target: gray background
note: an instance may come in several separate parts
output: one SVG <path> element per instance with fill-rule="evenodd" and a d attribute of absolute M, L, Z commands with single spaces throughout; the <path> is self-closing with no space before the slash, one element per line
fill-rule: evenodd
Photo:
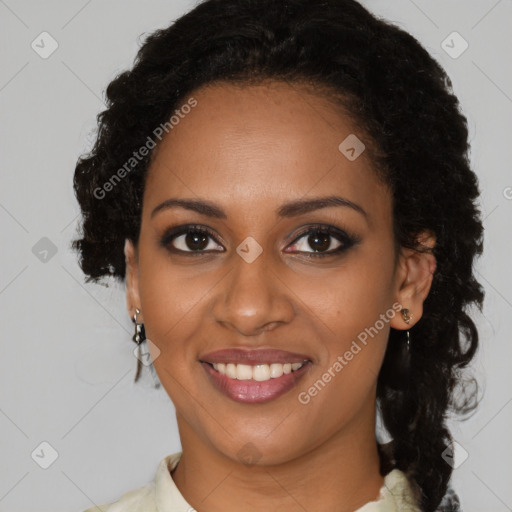
<path fill-rule="evenodd" d="M 2 237 L 0 285 L 1 344 L 0 369 L 0 511 L 81 511 L 95 504 L 113 501 L 126 491 L 138 488 L 152 479 L 159 460 L 180 448 L 172 403 L 163 390 L 154 390 L 146 367 L 143 381 L 134 385 L 136 360 L 133 354 L 132 325 L 125 308 L 124 287 L 113 283 L 108 287 L 84 283 L 84 277 L 68 247 L 75 233 L 79 210 L 72 191 L 72 177 L 77 157 L 89 147 L 96 114 L 103 109 L 103 90 L 116 74 L 131 66 L 141 35 L 166 26 L 196 3 L 189 1 L 82 0 L 58 1 L 0 0 L 1 63 L 0 68 L 1 148 L 0 222 Z M 484 314 L 476 314 L 483 344 L 473 367 L 481 385 L 483 399 L 477 413 L 464 423 L 452 423 L 453 435 L 462 448 L 457 450 L 453 482 L 466 512 L 512 511 L 512 403 L 511 371 L 512 275 L 510 271 L 512 196 L 511 150 L 512 74 L 510 69 L 512 1 L 395 0 L 391 2 L 367 0 L 364 5 L 414 34 L 448 71 L 469 122 L 473 164 L 483 189 L 481 205 L 485 219 L 486 251 L 475 267 L 487 293 Z M 441 43 L 455 30 L 470 44 L 457 59 L 447 54 Z M 59 43 L 55 52 L 45 60 L 30 46 L 34 40 L 42 53 L 41 32 L 46 31 Z M 452 53 L 461 50 L 461 40 L 447 39 Z M 39 465 L 51 463 L 53 449 L 58 458 L 45 470 Z M 51 48 L 49 39 L 45 39 L 44 52 Z"/>

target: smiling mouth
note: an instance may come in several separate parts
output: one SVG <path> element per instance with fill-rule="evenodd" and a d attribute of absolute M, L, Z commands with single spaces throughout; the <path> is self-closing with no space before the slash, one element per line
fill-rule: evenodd
<path fill-rule="evenodd" d="M 305 360 L 301 362 L 284 363 L 256 364 L 252 365 L 229 363 L 215 363 L 200 361 L 201 365 L 204 369 L 210 382 L 216 390 L 234 401 L 247 404 L 257 404 L 272 401 L 292 390 L 306 374 L 312 365 L 311 360 Z"/>
<path fill-rule="evenodd" d="M 267 381 L 278 378 L 296 371 L 303 367 L 309 360 L 305 360 L 302 362 L 288 363 L 280 364 L 282 363 L 261 364 L 251 365 L 227 363 L 206 363 L 221 374 L 231 379 L 242 380 L 253 380 L 259 382 Z"/>

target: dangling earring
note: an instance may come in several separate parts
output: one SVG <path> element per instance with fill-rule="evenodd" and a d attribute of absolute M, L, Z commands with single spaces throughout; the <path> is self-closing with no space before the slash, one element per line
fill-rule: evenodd
<path fill-rule="evenodd" d="M 134 381 L 135 383 L 139 378 L 141 373 L 142 365 L 142 358 L 143 356 L 141 347 L 143 342 L 147 341 L 145 333 L 144 324 L 137 322 L 137 317 L 140 313 L 140 309 L 136 308 L 136 311 L 132 319 L 135 325 L 135 331 L 132 339 L 137 345 L 137 369 Z M 160 383 L 152 362 L 150 353 L 147 349 L 144 354 L 150 361 L 150 370 L 155 384 L 155 388 L 160 388 Z M 147 348 L 147 342 L 146 345 Z"/>
<path fill-rule="evenodd" d="M 401 311 L 404 321 L 408 324 L 409 324 L 412 317 L 412 315 L 409 310 L 410 309 L 404 308 Z M 409 352 L 410 348 L 410 334 L 408 329 L 406 332 L 406 342 L 407 352 Z"/>
<path fill-rule="evenodd" d="M 410 335 L 408 329 L 404 334 L 404 330 L 399 328 L 392 328 L 389 335 L 387 348 L 379 376 L 379 379 L 385 387 L 402 392 L 409 390 L 411 371 Z M 409 324 L 411 320 L 412 316 L 409 309 L 403 308 L 400 311 L 405 322 Z"/>
<path fill-rule="evenodd" d="M 410 335 L 408 329 L 404 335 L 402 329 L 392 329 L 390 335 L 386 352 L 379 377 L 386 386 L 394 390 L 405 391 L 409 388 L 411 369 Z M 404 320 L 409 325 L 412 315 L 408 309 L 404 308 L 400 310 Z"/>
<path fill-rule="evenodd" d="M 410 334 L 407 328 L 405 335 L 405 344 L 403 341 L 400 345 L 399 350 L 400 355 L 399 360 L 402 371 L 401 370 L 401 375 L 403 380 L 402 384 L 406 389 L 410 378 L 411 370 L 411 363 L 410 340 Z M 404 321 L 408 324 L 410 323 L 412 316 L 409 309 L 403 308 L 401 311 Z"/>
<path fill-rule="evenodd" d="M 144 324 L 142 323 L 138 323 L 137 321 L 137 317 L 140 313 L 140 310 L 137 308 L 132 320 L 135 324 L 135 332 L 132 338 L 134 342 L 136 342 L 139 346 L 146 339 L 145 337 Z"/>
<path fill-rule="evenodd" d="M 139 379 L 141 371 L 142 364 L 141 363 L 141 349 L 140 345 L 145 339 L 145 334 L 144 327 L 143 323 L 137 323 L 137 317 L 140 313 L 140 310 L 137 308 L 132 320 L 135 324 L 135 332 L 132 339 L 137 345 L 137 369 L 134 381 L 135 383 Z"/>

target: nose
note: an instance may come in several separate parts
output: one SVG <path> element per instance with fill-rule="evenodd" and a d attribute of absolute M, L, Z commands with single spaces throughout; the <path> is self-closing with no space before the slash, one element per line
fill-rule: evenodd
<path fill-rule="evenodd" d="M 234 255 L 231 270 L 221 284 L 213 310 L 216 321 L 226 327 L 244 336 L 255 336 L 263 332 L 291 322 L 295 314 L 293 303 L 293 293 L 278 274 L 278 269 L 272 267 L 268 256 L 264 251 L 257 259 L 249 263 L 237 255 Z"/>

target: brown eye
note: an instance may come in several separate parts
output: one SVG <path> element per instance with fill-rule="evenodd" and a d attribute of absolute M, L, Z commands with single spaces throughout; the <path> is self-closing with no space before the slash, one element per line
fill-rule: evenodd
<path fill-rule="evenodd" d="M 216 247 L 220 247 L 222 252 L 222 247 L 215 243 L 211 243 L 210 240 L 215 241 L 213 233 L 203 227 L 187 226 L 182 226 L 166 233 L 162 238 L 161 245 L 174 252 L 191 253 L 200 253 L 215 250 Z"/>
<path fill-rule="evenodd" d="M 350 236 L 346 233 L 336 228 L 328 226 L 311 227 L 303 232 L 296 238 L 291 247 L 294 251 L 306 253 L 310 256 L 327 256 L 340 253 L 344 251 L 353 245 L 358 241 L 355 237 Z M 308 248 L 313 249 L 313 251 L 308 251 Z"/>

